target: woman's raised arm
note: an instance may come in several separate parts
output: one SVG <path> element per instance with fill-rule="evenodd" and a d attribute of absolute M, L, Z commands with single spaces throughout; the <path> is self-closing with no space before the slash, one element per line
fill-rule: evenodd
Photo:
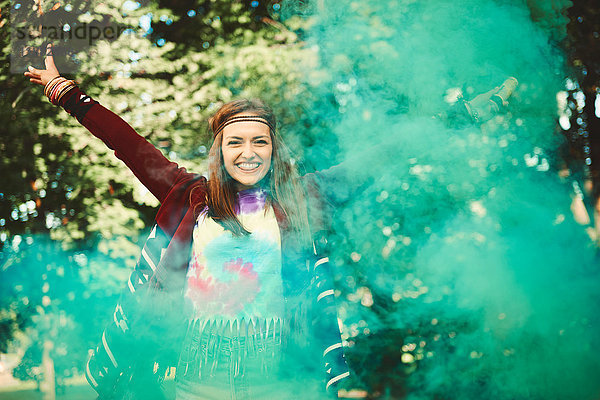
<path fill-rule="evenodd" d="M 175 183 L 195 176 L 173 162 L 169 161 L 164 155 L 121 118 L 92 99 L 84 93 L 71 81 L 61 78 L 53 60 L 51 45 L 48 45 L 45 60 L 45 69 L 37 69 L 30 67 L 24 74 L 30 81 L 44 86 L 45 93 L 53 104 L 62 106 L 68 113 L 72 115 L 95 136 L 102 140 L 109 148 L 115 151 L 115 155 L 124 162 L 150 192 L 161 202 Z"/>

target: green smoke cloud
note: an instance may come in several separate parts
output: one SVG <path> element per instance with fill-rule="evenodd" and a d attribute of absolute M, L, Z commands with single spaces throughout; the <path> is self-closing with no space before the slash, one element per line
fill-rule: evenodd
<path fill-rule="evenodd" d="M 596 251 L 569 211 L 571 182 L 558 178 L 556 154 L 562 139 L 556 132 L 556 94 L 562 88 L 565 75 L 564 57 L 557 44 L 565 35 L 567 1 L 428 1 L 390 0 L 370 2 L 320 0 L 312 3 L 288 3 L 288 11 L 308 14 L 314 21 L 305 37 L 328 76 L 307 74 L 307 80 L 325 100 L 310 111 L 327 122 L 322 136 L 335 135 L 341 158 L 356 166 L 356 175 L 370 175 L 372 184 L 336 215 L 335 223 L 344 236 L 334 240 L 334 260 L 344 303 L 341 310 L 356 385 L 392 398 L 495 399 L 590 399 L 598 396 L 598 293 L 593 287 L 598 278 Z M 457 126 L 438 116 L 450 108 L 451 93 L 462 92 L 467 100 L 498 86 L 511 75 L 520 81 L 506 112 L 481 125 Z M 318 145 L 306 154 L 324 154 Z"/>

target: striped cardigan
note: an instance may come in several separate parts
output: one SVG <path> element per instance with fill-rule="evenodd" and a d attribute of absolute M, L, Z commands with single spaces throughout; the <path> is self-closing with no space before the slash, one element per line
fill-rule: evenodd
<path fill-rule="evenodd" d="M 102 399 L 136 397 L 124 393 L 132 390 L 134 378 L 146 386 L 174 375 L 184 322 L 181 311 L 186 271 L 189 261 L 192 232 L 197 216 L 192 205 L 201 204 L 205 200 L 207 181 L 203 176 L 189 172 L 164 157 L 162 153 L 132 129 L 126 122 L 76 88 L 61 100 L 61 105 L 93 134 L 104 142 L 122 160 L 144 185 L 161 203 L 152 230 L 116 307 L 111 321 L 102 334 L 101 342 L 91 355 L 86 366 L 86 377 Z M 310 221 L 315 240 L 311 251 L 301 248 L 292 238 L 282 211 L 275 205 L 275 212 L 281 232 L 283 261 L 282 272 L 287 314 L 292 326 L 291 338 L 300 353 L 305 348 L 318 349 L 326 389 L 332 394 L 341 380 L 349 376 L 339 330 L 327 249 L 328 208 L 350 198 L 349 180 L 343 167 L 337 166 L 324 171 L 305 175 L 302 179 L 308 195 Z"/>

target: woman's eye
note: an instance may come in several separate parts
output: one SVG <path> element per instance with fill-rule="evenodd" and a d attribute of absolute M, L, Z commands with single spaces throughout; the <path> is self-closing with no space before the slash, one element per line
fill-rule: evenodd
<path fill-rule="evenodd" d="M 258 144 L 265 145 L 269 143 L 265 140 L 259 140 L 255 142 Z"/>
<path fill-rule="evenodd" d="M 241 143 L 238 141 L 230 141 L 226 144 L 229 145 L 237 145 Z"/>

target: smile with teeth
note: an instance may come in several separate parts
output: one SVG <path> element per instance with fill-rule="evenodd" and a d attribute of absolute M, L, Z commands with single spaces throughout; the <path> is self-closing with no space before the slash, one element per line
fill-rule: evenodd
<path fill-rule="evenodd" d="M 260 164 L 256 162 L 244 162 L 236 164 L 237 167 L 243 171 L 248 172 L 250 172 L 256 170 L 259 166 Z"/>

